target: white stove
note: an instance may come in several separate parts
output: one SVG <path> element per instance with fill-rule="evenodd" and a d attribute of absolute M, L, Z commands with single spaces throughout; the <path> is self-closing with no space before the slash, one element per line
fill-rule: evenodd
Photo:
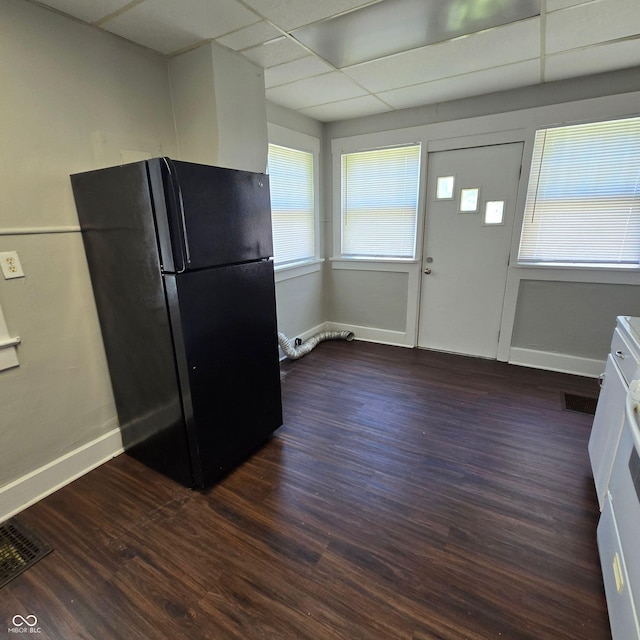
<path fill-rule="evenodd" d="M 609 380 L 605 380 L 598 407 L 607 405 L 607 411 L 602 413 L 597 423 L 594 417 L 595 440 L 592 432 L 593 444 L 606 441 L 601 437 L 604 429 L 608 428 L 615 437 L 610 437 L 606 442 L 614 445 L 608 455 L 612 454 L 597 535 L 608 609 L 613 640 L 640 640 L 640 427 L 638 423 L 640 406 L 640 370 L 638 358 L 640 351 L 640 318 L 619 317 L 612 344 L 612 357 L 616 360 L 620 375 L 613 393 L 604 398 Z M 595 451 L 590 440 L 590 453 L 593 461 Z M 616 400 L 614 408 L 607 398 Z M 605 476 L 600 472 L 600 486 Z M 627 384 L 620 385 L 620 380 Z"/>

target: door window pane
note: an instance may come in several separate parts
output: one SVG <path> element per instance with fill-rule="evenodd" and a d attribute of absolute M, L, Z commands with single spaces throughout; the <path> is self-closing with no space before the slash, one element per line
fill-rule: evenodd
<path fill-rule="evenodd" d="M 467 213 L 478 211 L 479 188 L 466 188 L 461 190 L 460 201 L 460 212 Z"/>
<path fill-rule="evenodd" d="M 486 225 L 499 225 L 503 224 L 504 218 L 504 209 L 505 201 L 486 201 L 485 210 L 483 223 Z"/>
<path fill-rule="evenodd" d="M 443 177 L 437 177 L 436 200 L 444 200 L 453 199 L 454 193 L 454 176 L 447 176 Z"/>

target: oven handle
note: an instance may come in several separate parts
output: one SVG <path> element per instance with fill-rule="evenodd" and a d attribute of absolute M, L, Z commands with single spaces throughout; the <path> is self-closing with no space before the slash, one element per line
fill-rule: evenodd
<path fill-rule="evenodd" d="M 637 418 L 637 412 L 640 407 L 640 380 L 635 380 L 630 383 L 625 405 L 627 421 L 633 438 L 636 449 L 640 452 L 640 429 Z"/>

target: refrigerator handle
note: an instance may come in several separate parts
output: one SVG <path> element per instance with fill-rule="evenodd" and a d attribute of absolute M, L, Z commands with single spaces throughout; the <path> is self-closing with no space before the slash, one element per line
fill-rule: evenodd
<path fill-rule="evenodd" d="M 176 270 L 176 273 L 182 273 L 186 271 L 187 266 L 190 261 L 190 254 L 188 241 L 186 224 L 182 194 L 172 162 L 169 158 L 164 157 L 163 160 L 167 169 L 171 185 L 171 192 L 174 206 L 173 208 L 179 218 L 180 227 L 178 230 L 181 237 L 180 248 L 182 267 Z"/>

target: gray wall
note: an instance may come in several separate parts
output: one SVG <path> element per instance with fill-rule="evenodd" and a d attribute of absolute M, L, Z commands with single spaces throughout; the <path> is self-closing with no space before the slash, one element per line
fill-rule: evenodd
<path fill-rule="evenodd" d="M 512 340 L 513 347 L 530 349 L 562 354 L 570 352 L 579 357 L 606 360 L 617 315 L 640 316 L 640 287 L 629 285 L 526 280 L 521 282 Z"/>
<path fill-rule="evenodd" d="M 408 297 L 408 277 L 403 273 L 378 271 L 372 276 L 370 271 L 348 270 L 336 270 L 329 268 L 327 277 L 328 285 L 328 315 L 332 322 L 339 324 L 360 326 L 399 332 L 404 332 L 406 325 L 406 313 Z"/>

